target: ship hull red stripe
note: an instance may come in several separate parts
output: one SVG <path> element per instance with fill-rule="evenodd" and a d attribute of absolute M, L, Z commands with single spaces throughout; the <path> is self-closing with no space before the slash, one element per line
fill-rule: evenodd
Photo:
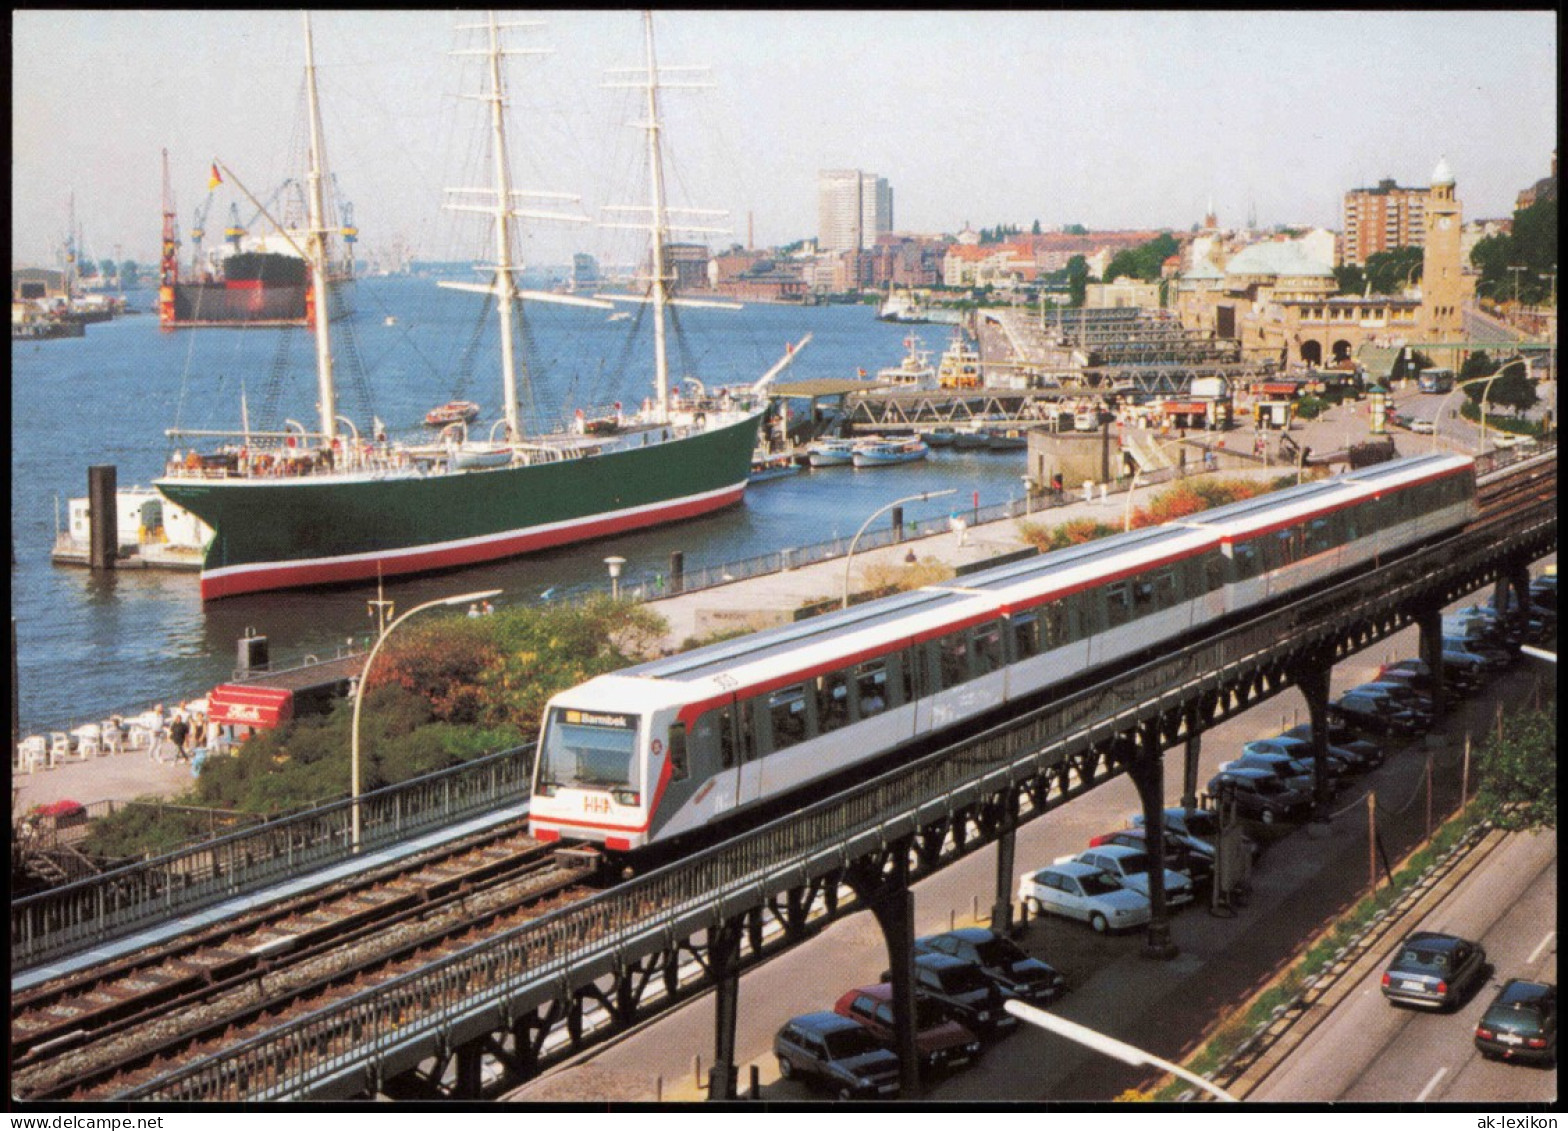
<path fill-rule="evenodd" d="M 632 513 L 582 521 L 568 526 L 542 531 L 519 531 L 460 546 L 380 555 L 357 555 L 351 560 L 327 560 L 259 566 L 241 571 L 201 574 L 201 598 L 206 600 L 281 589 L 322 586 L 449 569 L 498 560 L 701 515 L 741 502 L 745 486 L 744 482 L 726 491 Z"/>

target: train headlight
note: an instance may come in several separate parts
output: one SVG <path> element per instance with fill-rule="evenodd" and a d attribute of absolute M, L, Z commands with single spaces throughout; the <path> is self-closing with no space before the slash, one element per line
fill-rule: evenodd
<path fill-rule="evenodd" d="M 638 792 L 626 789 L 618 789 L 612 791 L 612 796 L 615 801 L 622 805 L 636 807 L 640 802 L 640 796 Z"/>

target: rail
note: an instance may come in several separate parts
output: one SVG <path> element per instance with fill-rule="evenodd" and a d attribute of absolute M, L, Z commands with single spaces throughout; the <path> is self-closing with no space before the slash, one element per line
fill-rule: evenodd
<path fill-rule="evenodd" d="M 20 971 L 146 927 L 352 858 L 350 831 L 353 802 L 346 800 L 196 844 L 11 903 L 11 948 L 13 969 Z M 412 836 L 522 800 L 528 793 L 534 748 L 528 744 L 362 796 L 362 851 L 392 845 Z"/>
<path fill-rule="evenodd" d="M 871 852 L 899 842 L 927 824 L 1193 701 L 1278 669 L 1288 656 L 1346 638 L 1356 624 L 1409 620 L 1410 609 L 1437 588 L 1473 578 L 1504 555 L 1555 543 L 1556 509 L 1539 503 L 1527 512 L 1499 520 L 1324 590 L 1064 699 L 732 841 L 481 943 L 314 1014 L 294 1020 L 206 1059 L 171 1070 L 125 1098 L 230 1102 L 358 1092 L 373 1086 L 388 1063 L 456 1046 L 493 1029 L 497 1018 L 513 1019 L 696 931 L 709 929 Z"/>

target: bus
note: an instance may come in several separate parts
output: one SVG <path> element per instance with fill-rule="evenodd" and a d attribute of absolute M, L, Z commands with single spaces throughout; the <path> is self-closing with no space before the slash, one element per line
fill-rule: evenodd
<path fill-rule="evenodd" d="M 1418 377 L 1418 389 L 1424 393 L 1448 393 L 1453 387 L 1455 378 L 1452 370 L 1445 368 L 1430 368 L 1421 371 Z"/>

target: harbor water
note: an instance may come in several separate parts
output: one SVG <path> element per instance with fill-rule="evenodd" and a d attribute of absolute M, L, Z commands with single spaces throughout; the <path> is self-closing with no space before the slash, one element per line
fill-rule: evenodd
<path fill-rule="evenodd" d="M 278 428 L 288 419 L 315 428 L 315 373 L 310 334 L 304 329 L 160 331 L 155 313 L 142 313 L 91 326 L 83 338 L 12 344 L 12 593 L 19 724 L 24 735 L 200 695 L 234 674 L 237 638 L 254 631 L 268 637 L 275 666 L 328 655 L 372 633 L 374 586 L 268 593 L 201 603 L 195 574 L 143 570 L 101 573 L 50 563 L 50 551 L 69 498 L 85 495 L 89 465 L 114 465 L 120 488 L 152 483 L 180 441 L 166 438 L 166 429 Z M 1017 499 L 1022 491 L 1023 453 L 956 452 L 934 449 L 927 461 L 873 469 L 822 468 L 752 485 L 741 506 L 697 520 L 463 571 L 387 582 L 386 594 L 400 610 L 436 597 L 499 587 L 503 604 L 552 600 L 606 581 L 605 557 L 624 557 L 627 582 L 667 575 L 672 551 L 683 553 L 687 575 L 730 562 L 852 536 L 872 512 L 902 496 L 953 488 L 956 494 L 904 508 L 909 520 Z M 393 432 L 413 429 L 431 407 L 452 399 L 474 399 L 494 421 L 500 400 L 496 366 L 475 338 L 475 296 L 438 289 L 428 278 L 361 279 L 351 320 L 336 328 L 340 412 L 365 433 L 378 420 Z M 672 380 L 697 374 L 708 387 L 754 381 L 809 331 L 814 339 L 778 381 L 851 377 L 897 364 L 913 331 L 934 354 L 946 347 L 951 328 L 880 323 L 872 306 L 799 307 L 755 305 L 739 311 L 683 310 L 683 344 L 671 348 Z M 539 425 L 564 423 L 578 407 L 638 404 L 652 393 L 648 348 L 626 334 L 649 336 L 651 328 L 588 310 L 554 307 L 529 322 L 531 394 L 524 396 L 524 417 Z M 135 305 L 150 311 L 152 294 L 144 291 Z"/>

